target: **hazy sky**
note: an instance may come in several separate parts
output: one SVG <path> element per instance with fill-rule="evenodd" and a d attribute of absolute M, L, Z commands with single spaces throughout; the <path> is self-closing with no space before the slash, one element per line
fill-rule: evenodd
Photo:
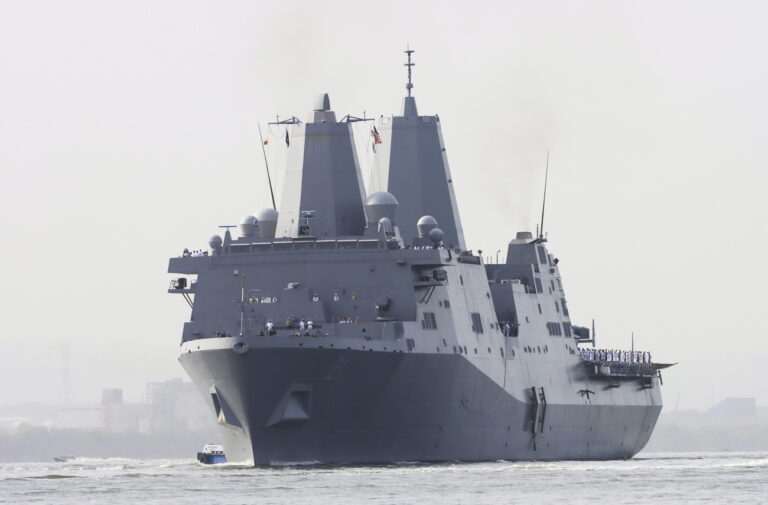
<path fill-rule="evenodd" d="M 402 50 L 408 41 L 415 50 L 415 93 L 421 113 L 439 113 L 468 246 L 495 254 L 519 229 L 533 229 L 539 210 L 546 150 L 552 150 L 546 229 L 561 270 L 572 316 L 577 324 L 597 319 L 599 345 L 628 346 L 632 330 L 639 348 L 652 350 L 658 360 L 681 363 L 664 374 L 666 408 L 704 408 L 723 396 L 758 396 L 758 403 L 768 404 L 768 329 L 766 324 L 768 232 L 766 145 L 768 136 L 768 8 L 764 2 L 573 2 L 398 2 L 364 1 L 334 2 L 66 1 L 0 0 L 0 219 L 5 237 L 0 258 L 0 405 L 29 401 L 58 402 L 62 393 L 62 343 L 68 343 L 74 399 L 96 401 L 101 387 L 125 387 L 127 400 L 140 400 L 145 381 L 185 375 L 175 359 L 182 326 L 190 312 L 182 298 L 167 294 L 167 259 L 186 247 L 201 249 L 219 224 L 231 224 L 269 203 L 256 123 L 294 114 L 304 119 L 319 92 L 329 92 L 337 114 L 390 114 L 399 110 L 405 79 Z"/>

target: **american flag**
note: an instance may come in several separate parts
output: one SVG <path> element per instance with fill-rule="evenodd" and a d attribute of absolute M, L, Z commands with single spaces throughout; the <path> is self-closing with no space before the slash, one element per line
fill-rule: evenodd
<path fill-rule="evenodd" d="M 376 152 L 376 144 L 382 144 L 382 139 L 375 126 L 374 126 L 372 132 L 371 130 L 371 134 L 373 138 L 373 151 Z"/>

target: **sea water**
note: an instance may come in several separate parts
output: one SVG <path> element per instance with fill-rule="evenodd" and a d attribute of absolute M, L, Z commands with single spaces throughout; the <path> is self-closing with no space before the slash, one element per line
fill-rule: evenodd
<path fill-rule="evenodd" d="M 510 462 L 504 461 L 473 463 L 452 462 L 437 464 L 404 463 L 384 465 L 350 466 L 306 465 L 256 468 L 233 464 L 204 466 L 192 460 L 76 459 L 68 462 L 0 463 L 0 503 L 144 505 L 157 504 L 339 504 L 560 504 L 576 505 L 583 504 L 768 504 L 768 452 L 746 453 L 645 453 L 627 461 L 539 462 Z"/>

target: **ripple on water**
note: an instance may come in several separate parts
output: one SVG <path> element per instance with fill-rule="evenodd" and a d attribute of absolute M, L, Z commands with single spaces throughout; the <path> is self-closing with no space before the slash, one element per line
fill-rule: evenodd
<path fill-rule="evenodd" d="M 91 459 L 56 465 L 49 463 L 0 464 L 0 502 L 19 504 L 38 502 L 55 505 L 106 503 L 110 505 L 160 505 L 225 500 L 229 503 L 288 503 L 295 505 L 330 503 L 337 505 L 413 504 L 418 505 L 438 502 L 442 505 L 469 503 L 475 505 L 521 503 L 585 505 L 608 500 L 613 505 L 626 505 L 649 501 L 655 504 L 734 503 L 765 503 L 764 496 L 768 496 L 768 479 L 762 478 L 768 468 L 768 452 L 756 453 L 648 454 L 626 461 L 516 462 L 501 461 L 474 463 L 449 462 L 438 464 L 410 462 L 382 465 L 320 465 L 272 467 L 255 467 L 239 464 L 203 466 L 192 460 L 169 460 Z"/>
<path fill-rule="evenodd" d="M 78 476 L 71 475 L 53 474 L 48 474 L 50 475 L 30 476 L 21 479 L 51 479 L 53 480 L 58 479 L 70 479 L 81 478 Z"/>

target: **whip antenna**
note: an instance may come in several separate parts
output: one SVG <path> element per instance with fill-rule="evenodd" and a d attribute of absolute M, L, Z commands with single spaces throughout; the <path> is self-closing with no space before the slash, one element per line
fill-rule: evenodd
<path fill-rule="evenodd" d="M 545 173 L 545 180 L 543 198 L 541 218 L 541 223 L 539 229 L 539 239 L 543 238 L 544 234 L 544 226 L 543 228 L 545 212 L 546 196 L 547 189 L 548 171 L 549 160 L 550 154 L 549 148 L 547 152 L 547 157 Z"/>
<path fill-rule="evenodd" d="M 265 148 L 265 144 L 260 126 L 260 123 L 257 123 L 258 127 L 261 145 L 264 158 L 265 166 L 268 179 L 269 188 L 272 202 L 274 210 L 276 210 L 276 206 L 273 188 L 266 155 Z"/>

